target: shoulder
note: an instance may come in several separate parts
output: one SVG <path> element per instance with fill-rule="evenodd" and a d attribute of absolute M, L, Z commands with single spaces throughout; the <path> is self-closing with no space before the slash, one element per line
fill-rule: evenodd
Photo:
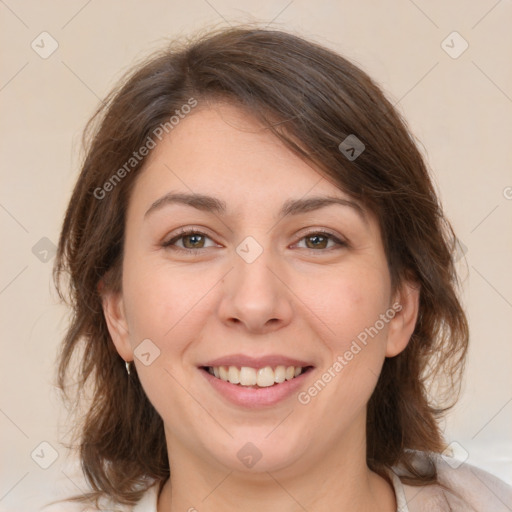
<path fill-rule="evenodd" d="M 131 506 L 118 504 L 108 499 L 102 500 L 98 508 L 88 504 L 73 501 L 65 498 L 48 503 L 40 509 L 39 507 L 39 512 L 157 512 L 158 491 L 159 487 L 157 483 L 148 488 L 136 505 Z"/>
<path fill-rule="evenodd" d="M 421 465 L 434 464 L 437 470 L 439 485 L 413 486 L 402 484 L 398 478 L 393 478 L 399 506 L 399 512 L 432 512 L 436 511 L 493 512 L 509 512 L 512 508 L 512 487 L 495 476 L 477 467 L 440 454 L 427 454 L 423 452 L 415 452 L 415 464 Z M 394 475 L 402 475 L 405 473 L 399 468 L 392 468 Z"/>
<path fill-rule="evenodd" d="M 155 484 L 146 491 L 142 498 L 133 509 L 132 512 L 157 512 L 157 508 L 158 494 L 159 485 Z"/>

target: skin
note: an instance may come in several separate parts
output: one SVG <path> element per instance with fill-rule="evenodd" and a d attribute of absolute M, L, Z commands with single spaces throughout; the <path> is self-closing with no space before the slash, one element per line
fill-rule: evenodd
<path fill-rule="evenodd" d="M 405 348 L 414 329 L 418 311 L 419 289 L 412 283 L 403 283 L 394 295 L 377 220 L 369 211 L 363 219 L 353 207 L 335 205 L 297 215 L 287 215 L 278 222 L 274 219 L 285 200 L 321 195 L 350 199 L 346 193 L 286 147 L 245 112 L 227 104 L 217 103 L 194 110 L 152 151 L 132 191 L 127 212 L 122 293 L 105 292 L 103 304 L 109 331 L 122 359 L 133 361 L 147 396 L 163 419 L 172 475 L 159 496 L 158 511 L 269 511 L 396 510 L 395 494 L 390 483 L 367 468 L 365 436 L 366 408 L 385 358 L 395 356 Z M 211 387 L 197 366 L 212 359 L 237 352 L 253 355 L 282 354 L 312 362 L 315 367 L 300 391 L 306 390 L 344 353 L 359 333 L 377 321 L 396 301 L 403 307 L 350 362 L 306 406 L 298 402 L 296 393 L 270 408 L 246 409 L 229 403 Z M 168 205 L 143 216 L 153 202 L 170 191 L 207 194 L 226 201 L 227 214 L 206 212 L 181 204 Z M 250 265 L 234 250 L 249 235 L 264 249 L 261 255 Z M 148 337 L 161 353 L 148 367 L 134 356 L 135 347 Z M 247 442 L 253 443 L 263 456 L 251 469 L 243 465 L 236 454 Z M 173 248 L 161 245 L 176 236 L 180 227 L 196 228 L 207 236 L 178 238 Z M 331 232 L 349 246 L 313 237 L 320 228 Z M 197 255 L 178 251 L 177 246 L 195 249 Z"/>

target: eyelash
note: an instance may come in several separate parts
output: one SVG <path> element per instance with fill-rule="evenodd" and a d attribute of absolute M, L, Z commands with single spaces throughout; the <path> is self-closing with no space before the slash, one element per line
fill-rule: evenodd
<path fill-rule="evenodd" d="M 207 234 L 195 229 L 184 229 L 171 239 L 163 243 L 162 242 L 162 247 L 169 249 L 192 254 L 197 254 L 201 251 L 207 249 L 207 248 L 192 249 L 173 246 L 175 242 L 189 235 L 200 235 L 212 239 Z M 340 247 L 348 247 L 348 243 L 341 240 L 333 234 L 324 230 L 317 230 L 304 234 L 298 241 L 305 239 L 314 235 L 321 235 L 335 242 Z M 333 249 L 336 247 L 332 247 L 324 250 L 306 248 L 306 250 L 314 252 L 325 252 Z"/>

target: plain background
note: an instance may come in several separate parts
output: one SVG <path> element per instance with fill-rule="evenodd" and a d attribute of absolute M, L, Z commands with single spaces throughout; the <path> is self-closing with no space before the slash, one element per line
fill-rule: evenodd
<path fill-rule="evenodd" d="M 0 305 L 2 328 L 0 418 L 1 439 L 0 510 L 34 510 L 42 497 L 50 497 L 63 482 L 74 493 L 84 486 L 71 471 L 65 449 L 59 442 L 69 426 L 54 385 L 56 350 L 66 328 L 66 309 L 58 304 L 51 280 L 52 247 L 57 243 L 61 222 L 79 167 L 81 133 L 89 116 L 129 66 L 173 38 L 205 27 L 255 21 L 309 37 L 349 57 L 375 78 L 406 118 L 425 155 L 445 209 L 466 254 L 459 262 L 463 286 L 463 300 L 470 321 L 471 343 L 461 399 L 445 422 L 445 433 L 456 454 L 512 483 L 512 337 L 512 275 L 510 268 L 512 249 L 512 30 L 512 1 L 454 1 L 398 0 L 390 2 L 281 0 L 270 2 L 249 0 L 125 1 L 61 1 L 45 2 L 6 0 L 0 2 L 2 62 L 0 77 L 2 184 L 0 195 L 0 219 L 2 234 Z M 46 32 L 59 44 L 55 52 L 43 59 L 54 44 Z"/>

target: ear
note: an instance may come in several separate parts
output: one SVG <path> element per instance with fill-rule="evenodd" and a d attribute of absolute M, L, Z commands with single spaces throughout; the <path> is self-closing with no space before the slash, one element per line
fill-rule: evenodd
<path fill-rule="evenodd" d="M 102 302 L 103 310 L 108 329 L 111 337 L 119 355 L 126 361 L 132 361 L 134 357 L 129 338 L 129 332 L 123 300 L 122 292 L 115 292 L 107 291 L 102 293 Z"/>
<path fill-rule="evenodd" d="M 403 351 L 406 347 L 410 339 L 415 328 L 419 310 L 420 286 L 417 282 L 405 281 L 400 287 L 394 298 L 393 309 L 397 312 L 389 324 L 386 351 L 386 357 L 394 357 Z"/>

